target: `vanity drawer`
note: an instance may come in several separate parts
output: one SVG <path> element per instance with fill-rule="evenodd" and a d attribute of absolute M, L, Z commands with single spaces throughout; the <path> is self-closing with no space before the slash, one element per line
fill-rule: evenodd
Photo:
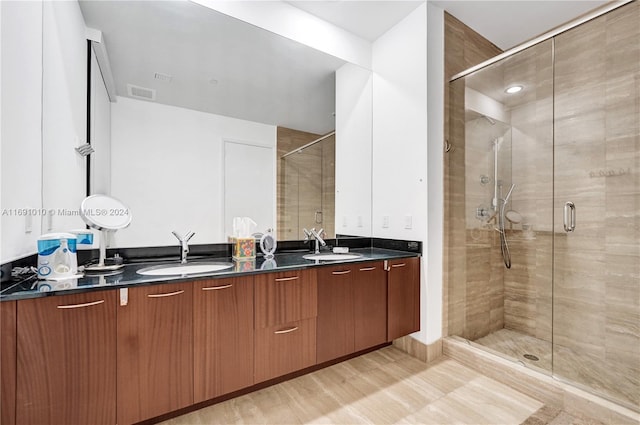
<path fill-rule="evenodd" d="M 257 329 L 275 326 L 310 318 L 317 316 L 317 281 L 315 271 L 305 270 L 294 271 L 256 275 L 255 280 L 255 328 Z"/>
<path fill-rule="evenodd" d="M 315 365 L 316 361 L 316 318 L 308 319 L 260 329 L 255 331 L 255 383 L 261 382 Z"/>

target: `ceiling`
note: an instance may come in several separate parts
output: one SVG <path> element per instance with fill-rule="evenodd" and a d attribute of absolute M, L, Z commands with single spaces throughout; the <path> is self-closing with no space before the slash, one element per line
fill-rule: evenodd
<path fill-rule="evenodd" d="M 118 96 L 128 96 L 127 83 L 156 91 L 156 102 L 200 111 L 320 134 L 325 134 L 335 128 L 335 70 L 343 65 L 345 61 L 189 1 L 92 1 L 79 1 L 87 27 L 102 31 L 109 58 Z M 155 73 L 171 76 L 170 81 L 156 79 Z"/>
<path fill-rule="evenodd" d="M 368 41 L 373 42 L 383 34 L 403 19 L 420 5 L 424 3 L 423 1 L 352 1 L 284 1 L 287 3 L 350 32 Z"/>
<path fill-rule="evenodd" d="M 601 0 L 579 1 L 555 0 L 548 0 L 528 1 L 524 0 L 512 1 L 469 1 L 447 0 L 431 0 L 435 5 L 439 6 L 486 38 L 502 50 L 507 50 L 548 31 L 608 2 Z"/>
<path fill-rule="evenodd" d="M 189 1 L 109 1 L 81 0 L 80 5 L 87 26 L 102 31 L 107 48 L 118 95 L 127 97 L 127 83 L 156 90 L 156 102 L 217 114 L 321 134 L 335 129 L 335 70 L 343 65 L 344 61 Z M 443 8 L 504 50 L 530 39 L 605 3 L 605 1 L 472 1 L 430 0 L 436 5 Z M 291 5 L 372 42 L 378 38 L 417 8 L 424 1 L 286 1 Z M 171 75 L 170 82 L 154 78 L 156 73 Z"/>
<path fill-rule="evenodd" d="M 518 0 L 487 1 L 481 0 L 430 0 L 430 2 L 442 8 L 472 28 L 504 51 L 556 27 L 608 2 L 604 0 L 571 1 L 567 0 L 540 0 L 536 1 Z M 339 0 L 337 1 L 286 1 L 292 5 L 361 37 L 373 42 L 420 5 L 424 1 L 375 1 Z"/>

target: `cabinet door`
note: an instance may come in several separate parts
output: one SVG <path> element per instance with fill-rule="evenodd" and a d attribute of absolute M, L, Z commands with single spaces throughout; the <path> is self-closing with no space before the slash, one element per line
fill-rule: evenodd
<path fill-rule="evenodd" d="M 416 257 L 397 260 L 388 261 L 388 318 L 387 339 L 390 341 L 420 330 L 420 259 Z"/>
<path fill-rule="evenodd" d="M 0 393 L 0 424 L 13 425 L 17 422 L 15 421 L 16 381 L 16 301 L 0 302 L 0 333 L 2 340 L 0 344 L 0 376 L 1 380 Z"/>
<path fill-rule="evenodd" d="M 117 311 L 118 363 L 117 386 L 118 424 L 128 424 L 155 417 L 193 404 L 193 349 L 192 342 L 193 309 L 192 283 L 180 283 L 178 284 L 164 284 L 128 289 L 127 305 L 123 305 L 122 297 Z"/>
<path fill-rule="evenodd" d="M 255 329 L 255 347 L 256 351 L 255 362 L 255 382 L 257 383 L 312 366 L 316 363 L 316 318 L 299 321 L 267 328 Z"/>
<path fill-rule="evenodd" d="M 194 308 L 193 312 L 194 322 L 194 398 L 197 403 L 253 385 L 254 373 L 254 357 L 253 276 L 236 278 L 199 281 L 194 283 Z"/>
<path fill-rule="evenodd" d="M 360 264 L 353 269 L 353 304 L 354 326 L 354 351 L 358 351 L 387 342 L 387 275 L 381 262 Z"/>
<path fill-rule="evenodd" d="M 340 265 L 333 267 L 324 267 L 317 270 L 318 288 L 317 346 L 317 362 L 320 363 L 340 357 L 354 352 L 354 328 L 353 277 L 357 271 L 357 267 Z"/>
<path fill-rule="evenodd" d="M 22 424 L 115 424 L 116 417 L 116 290 L 54 296 L 19 301 L 17 308 L 17 387 L 16 422 Z"/>
<path fill-rule="evenodd" d="M 317 283 L 315 271 L 307 270 L 298 270 L 289 272 L 268 273 L 255 276 L 255 329 L 276 326 L 317 316 Z"/>

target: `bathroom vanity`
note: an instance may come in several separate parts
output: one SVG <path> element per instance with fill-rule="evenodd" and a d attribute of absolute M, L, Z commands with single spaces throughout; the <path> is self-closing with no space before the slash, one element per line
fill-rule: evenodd
<path fill-rule="evenodd" d="M 200 407 L 307 372 L 388 343 L 396 338 L 419 330 L 420 256 L 415 253 L 374 248 L 352 250 L 363 255 L 359 259 L 341 262 L 311 262 L 298 253 L 276 255 L 272 270 L 224 271 L 208 275 L 165 277 L 138 275 L 135 271 L 149 264 L 127 265 L 118 282 L 104 281 L 71 290 L 46 293 L 19 291 L 2 297 L 2 423 L 129 424 L 147 420 L 193 406 Z"/>

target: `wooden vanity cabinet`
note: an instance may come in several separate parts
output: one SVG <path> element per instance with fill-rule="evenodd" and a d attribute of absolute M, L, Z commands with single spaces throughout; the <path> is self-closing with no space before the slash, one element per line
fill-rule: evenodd
<path fill-rule="evenodd" d="M 420 329 L 420 257 L 413 257 L 388 261 L 388 306 L 387 339 L 390 341 L 417 331 Z"/>
<path fill-rule="evenodd" d="M 129 294 L 125 297 L 121 292 L 117 315 L 117 353 L 118 357 L 117 390 L 117 424 L 130 424 L 151 418 L 192 405 L 194 401 L 193 370 L 193 286 L 190 282 L 176 284 L 162 284 L 123 289 Z"/>
<path fill-rule="evenodd" d="M 382 262 L 372 262 L 370 263 L 347 264 L 318 268 L 318 279 L 317 362 L 320 363 L 337 358 L 386 342 L 387 322 L 387 288 L 386 275 Z"/>
<path fill-rule="evenodd" d="M 1 337 L 0 348 L 0 423 L 4 425 L 13 425 L 17 422 L 15 417 L 16 385 L 16 301 L 0 302 L 0 333 Z"/>
<path fill-rule="evenodd" d="M 354 293 L 354 288 L 352 275 L 355 274 L 355 267 L 347 265 L 324 267 L 317 270 L 318 280 L 318 308 L 317 331 L 317 362 L 322 363 L 354 352 L 354 311 L 353 307 Z"/>
<path fill-rule="evenodd" d="M 193 334 L 194 358 L 194 402 L 197 403 L 253 385 L 254 381 L 254 280 L 253 276 L 222 279 L 211 279 L 194 282 Z"/>
<path fill-rule="evenodd" d="M 295 270 L 295 271 L 261 274 L 255 276 L 255 383 L 261 382 L 311 366 L 316 363 L 316 327 L 317 305 L 317 283 L 315 270 Z"/>
<path fill-rule="evenodd" d="M 116 424 L 116 291 L 110 290 L 22 300 L 17 302 L 17 351 L 16 422 L 20 424 Z"/>
<path fill-rule="evenodd" d="M 353 303 L 354 319 L 354 351 L 358 351 L 381 344 L 387 341 L 387 276 L 383 262 L 373 262 L 369 263 L 362 263 L 354 267 L 353 280 L 353 288 L 354 299 Z"/>

